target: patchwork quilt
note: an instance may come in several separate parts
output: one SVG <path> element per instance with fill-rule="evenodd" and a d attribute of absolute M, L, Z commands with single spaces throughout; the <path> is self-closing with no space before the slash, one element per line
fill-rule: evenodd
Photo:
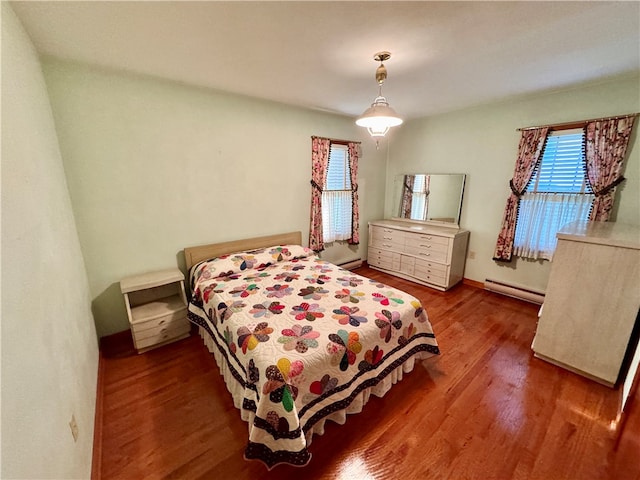
<path fill-rule="evenodd" d="M 270 468 L 279 463 L 306 465 L 310 459 L 307 440 L 315 424 L 337 411 L 346 409 L 358 395 L 382 381 L 405 362 L 428 357 L 440 352 L 425 309 L 416 298 L 378 282 L 354 274 L 319 258 L 309 249 L 294 244 L 237 253 L 202 262 L 193 267 L 190 277 L 192 297 L 189 307 L 189 319 L 207 332 L 213 342 L 218 362 L 223 361 L 232 383 L 229 390 L 243 398 L 236 400 L 249 424 L 249 436 L 244 458 L 261 460 Z"/>

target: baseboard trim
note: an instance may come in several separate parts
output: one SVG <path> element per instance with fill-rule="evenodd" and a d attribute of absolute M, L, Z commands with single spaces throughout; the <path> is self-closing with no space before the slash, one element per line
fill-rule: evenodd
<path fill-rule="evenodd" d="M 347 270 L 355 270 L 353 269 L 359 268 L 363 266 L 363 262 L 362 260 L 358 258 L 358 259 L 351 260 L 338 265 L 339 266 Z"/>
<path fill-rule="evenodd" d="M 93 449 L 92 456 L 91 480 L 100 480 L 102 468 L 102 439 L 103 417 L 104 382 L 104 357 L 102 348 L 99 348 L 99 359 L 97 376 L 96 399 L 94 422 Z"/>
<path fill-rule="evenodd" d="M 483 282 L 479 282 L 471 279 L 465 278 L 463 278 L 462 283 L 465 285 L 471 286 L 477 288 L 484 289 L 484 284 Z"/>

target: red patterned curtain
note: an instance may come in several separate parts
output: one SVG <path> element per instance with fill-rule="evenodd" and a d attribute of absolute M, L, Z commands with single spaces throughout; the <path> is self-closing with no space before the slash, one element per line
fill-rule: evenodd
<path fill-rule="evenodd" d="M 590 216 L 590 221 L 608 221 L 613 205 L 616 186 L 625 180 L 621 173 L 630 136 L 635 119 L 635 115 L 619 118 L 615 118 L 589 122 L 586 127 L 586 139 L 585 152 L 587 176 L 595 195 Z"/>
<path fill-rule="evenodd" d="M 412 204 L 414 183 L 415 181 L 415 175 L 405 175 L 404 178 L 402 197 L 401 210 L 400 217 L 410 219 L 411 217 Z"/>
<path fill-rule="evenodd" d="M 311 183 L 312 187 L 311 196 L 311 203 L 310 224 L 309 245 L 311 249 L 317 252 L 324 250 L 322 212 L 322 193 L 325 182 L 329 160 L 330 144 L 330 138 L 312 137 L 312 176 Z"/>
<path fill-rule="evenodd" d="M 540 158 L 549 129 L 547 126 L 539 128 L 523 130 L 519 145 L 519 151 L 513 177 L 510 182 L 511 192 L 507 200 L 501 229 L 498 237 L 493 260 L 506 261 L 511 261 L 512 256 L 519 200 L 532 176 L 536 165 Z"/>
<path fill-rule="evenodd" d="M 359 143 L 355 142 L 348 142 L 348 148 L 350 171 L 350 176 L 352 191 L 352 228 L 351 237 L 347 242 L 351 244 L 359 244 L 359 218 L 358 195 L 357 173 L 358 169 L 359 151 Z"/>

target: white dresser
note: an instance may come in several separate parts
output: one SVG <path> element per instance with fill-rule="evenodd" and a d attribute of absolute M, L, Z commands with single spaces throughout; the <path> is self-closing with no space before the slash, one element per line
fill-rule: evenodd
<path fill-rule="evenodd" d="M 440 290 L 447 290 L 462 280 L 464 271 L 469 232 L 460 229 L 392 220 L 380 220 L 369 223 L 369 246 L 367 263 L 373 268 Z"/>
<path fill-rule="evenodd" d="M 536 356 L 610 386 L 614 385 L 618 379 L 640 307 L 640 227 L 611 222 L 572 223 L 558 232 L 558 244 L 553 260 L 544 303 L 532 347 Z"/>

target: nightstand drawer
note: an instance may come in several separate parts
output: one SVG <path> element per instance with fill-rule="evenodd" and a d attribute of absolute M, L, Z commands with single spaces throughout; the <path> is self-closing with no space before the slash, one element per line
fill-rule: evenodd
<path fill-rule="evenodd" d="M 149 330 L 144 330 L 141 335 L 138 335 L 135 330 L 133 332 L 135 343 L 138 349 L 143 349 L 150 346 L 154 346 L 189 334 L 190 330 L 190 326 L 186 318 L 182 319 L 178 319 L 168 325 Z"/>
<path fill-rule="evenodd" d="M 178 324 L 187 322 L 187 309 L 185 307 L 177 311 L 168 315 L 143 322 L 132 323 L 132 329 L 137 338 L 147 337 L 164 328 L 170 328 Z"/>

